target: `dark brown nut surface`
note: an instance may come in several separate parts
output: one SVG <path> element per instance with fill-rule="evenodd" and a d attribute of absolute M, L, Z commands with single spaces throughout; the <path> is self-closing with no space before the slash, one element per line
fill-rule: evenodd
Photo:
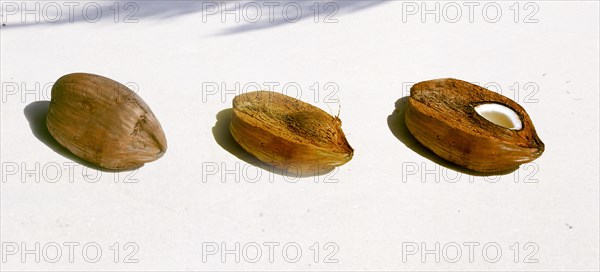
<path fill-rule="evenodd" d="M 543 153 L 545 146 L 538 136 L 530 118 L 523 108 L 515 102 L 499 94 L 473 84 L 460 80 L 447 78 L 427 81 L 415 84 L 411 89 L 411 93 L 407 106 L 405 120 L 407 127 L 417 140 L 436 154 L 449 161 L 469 169 L 481 172 L 497 172 L 515 169 L 521 164 L 529 162 L 537 158 Z"/>

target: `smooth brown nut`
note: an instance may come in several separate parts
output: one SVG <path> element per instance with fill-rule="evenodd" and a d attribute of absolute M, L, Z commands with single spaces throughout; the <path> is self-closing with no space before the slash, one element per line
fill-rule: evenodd
<path fill-rule="evenodd" d="M 530 118 L 524 109 L 515 102 L 499 94 L 473 84 L 463 81 L 449 78 L 426 81 L 415 84 L 411 89 L 411 93 L 407 105 L 405 120 L 407 127 L 417 140 L 442 158 L 469 169 L 481 172 L 499 172 L 517 169 L 520 164 L 532 161 L 537 158 L 543 153 L 545 146 L 538 136 Z"/>
<path fill-rule="evenodd" d="M 247 151 L 258 159 L 271 165 L 289 172 L 303 175 L 317 174 L 327 172 L 349 161 L 353 155 L 353 150 L 346 139 L 341 127 L 341 120 L 312 105 L 279 93 L 263 91 L 245 93 L 235 97 L 233 101 L 233 114 L 230 125 L 230 130 L 235 140 Z"/>
<path fill-rule="evenodd" d="M 136 94 L 125 86 L 111 79 L 97 75 L 81 73 L 75 73 L 66 75 L 57 80 L 52 89 L 51 98 L 46 124 L 51 135 L 62 145 L 74 154 L 83 159 L 101 167 L 109 169 L 129 169 L 136 168 L 162 157 L 167 148 L 166 138 L 159 122 L 146 103 Z"/>

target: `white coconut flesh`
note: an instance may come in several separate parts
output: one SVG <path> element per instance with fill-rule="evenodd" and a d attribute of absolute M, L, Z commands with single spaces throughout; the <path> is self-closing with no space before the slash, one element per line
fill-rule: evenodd
<path fill-rule="evenodd" d="M 515 111 L 508 107 L 504 105 L 495 103 L 487 103 L 485 104 L 481 104 L 475 107 L 476 112 L 481 116 L 487 120 L 497 125 L 508 129 L 515 130 L 519 130 L 523 128 L 522 122 L 519 116 Z"/>

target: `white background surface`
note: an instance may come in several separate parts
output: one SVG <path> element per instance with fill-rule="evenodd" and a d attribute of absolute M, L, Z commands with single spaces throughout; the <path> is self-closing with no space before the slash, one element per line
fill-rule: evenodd
<path fill-rule="evenodd" d="M 22 19 L 3 10 L 6 26 L 1 28 L 1 214 L 2 270 L 513 270 L 599 270 L 599 110 L 599 3 L 594 1 L 535 1 L 527 11 L 522 1 L 518 18 L 514 14 L 514 1 L 496 3 L 503 11 L 497 23 L 487 22 L 482 7 L 488 2 L 476 2 L 472 23 L 462 2 L 426 2 L 430 10 L 440 3 L 440 23 L 430 14 L 421 22 L 422 2 L 338 2 L 337 23 L 323 23 L 324 9 L 317 24 L 307 4 L 301 3 L 304 16 L 298 23 L 288 23 L 279 16 L 272 24 L 265 18 L 258 24 L 247 23 L 243 13 L 239 24 L 231 14 L 222 22 L 219 13 L 212 15 L 202 9 L 202 2 L 138 2 L 137 23 L 124 23 L 123 1 L 117 24 L 113 20 L 112 1 L 102 1 L 103 19 L 93 24 L 78 16 L 72 22 L 36 23 L 33 16 Z M 415 142 L 406 145 L 391 132 L 399 132 L 390 116 L 413 83 L 443 77 L 453 77 L 495 87 L 525 107 L 547 149 L 539 159 L 510 174 L 497 177 L 471 176 L 440 165 L 416 152 Z M 49 100 L 50 85 L 59 77 L 70 72 L 88 72 L 106 76 L 123 83 L 132 82 L 160 120 L 170 145 L 165 157 L 134 172 L 108 173 L 90 169 L 55 151 L 33 134 L 24 109 L 39 100 Z M 297 179 L 272 173 L 247 162 L 235 146 L 228 147 L 234 154 L 218 144 L 213 133 L 218 113 L 229 108 L 235 93 L 251 82 L 277 82 L 281 93 L 285 84 L 299 84 L 302 94 L 288 93 L 336 115 L 340 105 L 344 131 L 355 152 L 354 159 L 328 176 Z M 232 255 L 206 255 L 206 243 L 225 244 L 229 250 L 241 244 L 240 262 Z M 268 248 L 263 246 L 260 261 L 250 264 L 254 251 L 243 252 L 244 245 L 279 243 L 270 262 Z M 300 261 L 293 263 L 283 258 L 282 246 L 294 242 L 303 250 Z M 82 254 L 82 246 L 95 242 L 103 251 L 97 264 L 85 260 L 95 256 L 93 248 Z M 122 248 L 128 242 L 137 244 L 136 263 L 122 263 L 133 248 Z M 444 7 L 449 3 L 457 3 L 463 12 L 457 23 L 451 23 L 453 6 Z M 431 253 L 421 260 L 422 248 L 433 249 L 440 245 L 439 263 Z M 47 261 L 55 256 L 52 242 L 61 245 L 62 255 L 56 264 Z M 70 263 L 65 242 L 78 243 Z M 24 248 L 33 249 L 38 242 L 41 252 L 20 256 Z M 483 251 L 485 244 L 502 248 L 496 263 L 494 248 Z M 416 255 L 407 255 L 407 244 L 420 247 Z M 479 243 L 470 262 L 468 243 Z M 524 23 L 525 16 L 534 11 L 537 22 Z M 460 245 L 463 254 L 453 263 L 456 245 Z M 118 263 L 114 259 L 114 242 L 120 245 Z M 337 247 L 332 263 L 322 262 Z M 335 90 L 322 88 L 330 81 L 339 87 Z M 7 254 L 12 244 L 18 246 L 16 255 Z M 314 242 L 321 248 L 315 260 Z M 408 5 L 420 8 L 413 16 Z M 216 94 L 206 86 L 217 84 Z M 528 256 L 538 263 L 523 263 Z M 69 8 L 56 1 L 66 14 Z M 293 248 L 285 257 L 294 258 Z"/>

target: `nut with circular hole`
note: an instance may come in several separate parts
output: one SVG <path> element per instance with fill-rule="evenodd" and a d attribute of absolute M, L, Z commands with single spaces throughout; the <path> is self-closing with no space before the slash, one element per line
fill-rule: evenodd
<path fill-rule="evenodd" d="M 514 170 L 521 164 L 532 161 L 537 158 L 543 153 L 545 146 L 538 136 L 529 116 L 523 108 L 515 102 L 499 94 L 473 84 L 460 80 L 448 78 L 426 81 L 415 84 L 411 89 L 411 93 L 407 105 L 405 120 L 408 129 L 419 142 L 439 156 L 456 164 L 475 171 L 488 173 Z"/>

